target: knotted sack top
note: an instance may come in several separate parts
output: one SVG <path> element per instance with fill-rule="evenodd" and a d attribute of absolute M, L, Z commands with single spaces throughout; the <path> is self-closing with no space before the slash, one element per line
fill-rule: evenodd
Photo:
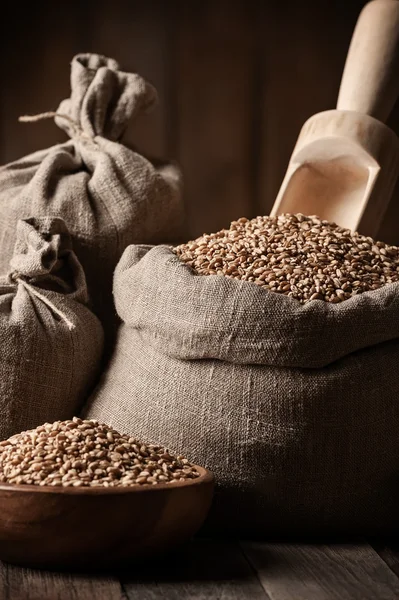
<path fill-rule="evenodd" d="M 115 271 L 114 294 L 117 312 L 127 326 L 138 330 L 143 339 L 161 352 L 180 359 L 215 359 L 242 364 L 261 364 L 288 367 L 316 368 L 325 366 L 355 351 L 399 337 L 399 283 L 389 284 L 377 290 L 364 293 L 338 304 L 316 300 L 303 305 L 292 298 L 262 289 L 253 283 L 217 276 L 198 276 L 167 247 L 133 246 L 126 249 Z"/>
<path fill-rule="evenodd" d="M 119 65 L 115 60 L 96 54 L 79 54 L 73 58 L 71 66 L 71 93 L 70 98 L 63 100 L 60 104 L 56 112 L 47 112 L 32 116 L 23 116 L 19 119 L 24 122 L 35 122 L 43 119 L 54 118 L 57 125 L 67 133 L 71 138 L 85 140 L 94 140 L 98 135 L 112 141 L 119 141 L 123 135 L 131 119 L 135 118 L 139 113 L 144 112 L 154 105 L 157 99 L 156 89 L 136 73 L 126 73 L 119 70 Z"/>
<path fill-rule="evenodd" d="M 66 323 L 70 329 L 74 328 L 74 324 L 68 316 L 71 306 L 71 301 L 86 305 L 89 301 L 85 276 L 81 265 L 72 249 L 72 241 L 65 223 L 62 219 L 53 217 L 31 218 L 19 221 L 17 225 L 17 234 L 14 254 L 10 262 L 10 269 L 7 277 L 1 279 L 1 293 L 10 293 L 10 288 L 15 289 L 21 286 L 32 296 L 45 304 L 49 309 Z"/>
<path fill-rule="evenodd" d="M 117 324 L 112 298 L 112 279 L 115 268 L 125 248 L 132 243 L 159 243 L 178 239 L 183 217 L 180 170 L 173 165 L 151 160 L 121 143 L 121 138 L 130 121 L 152 106 L 156 99 L 155 89 L 137 74 L 120 71 L 117 61 L 97 54 L 78 54 L 71 62 L 71 96 L 62 101 L 57 110 L 39 115 L 21 117 L 22 121 L 33 122 L 51 118 L 71 137 L 67 141 L 37 152 L 0 168 L 0 236 L 1 242 L 0 273 L 6 273 L 15 243 L 15 233 L 18 220 L 29 216 L 43 217 L 50 214 L 63 218 L 73 238 L 74 250 L 85 271 L 94 311 L 101 319 L 107 334 L 107 345 L 112 345 Z"/>
<path fill-rule="evenodd" d="M 79 54 L 73 58 L 71 68 L 71 96 L 60 104 L 57 113 L 64 114 L 70 117 L 88 137 L 102 136 L 117 142 L 122 136 L 131 118 L 134 118 L 137 114 L 153 105 L 157 97 L 155 89 L 139 75 L 120 71 L 118 63 L 114 60 L 97 54 Z M 74 129 L 67 120 L 57 117 L 55 123 L 73 137 Z"/>

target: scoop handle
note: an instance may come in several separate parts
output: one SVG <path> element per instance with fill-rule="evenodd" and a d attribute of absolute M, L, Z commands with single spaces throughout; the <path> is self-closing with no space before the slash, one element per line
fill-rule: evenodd
<path fill-rule="evenodd" d="M 387 119 L 399 94 L 399 0 L 373 0 L 363 8 L 354 31 L 348 53 L 341 83 L 337 105 L 337 109 L 354 111 L 372 116 L 383 122 Z"/>

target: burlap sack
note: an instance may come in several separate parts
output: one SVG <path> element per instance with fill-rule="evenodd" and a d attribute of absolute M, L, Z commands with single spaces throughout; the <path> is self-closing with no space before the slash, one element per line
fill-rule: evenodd
<path fill-rule="evenodd" d="M 172 166 L 156 167 L 141 155 L 125 147 L 120 142 L 130 120 L 137 118 L 155 102 L 156 91 L 138 75 L 121 72 L 116 61 L 94 54 L 80 54 L 73 59 L 71 74 L 71 97 L 60 104 L 54 122 L 72 138 L 64 143 L 23 158 L 0 169 L 0 273 L 6 271 L 15 244 L 15 228 L 17 220 L 31 216 L 55 215 L 64 219 L 73 237 L 75 251 L 84 268 L 94 309 L 110 332 L 114 326 L 115 314 L 112 298 L 112 278 L 114 269 L 126 246 L 132 243 L 158 243 L 176 240 L 182 218 L 182 205 L 178 170 Z M 42 117 L 52 117 L 55 113 L 46 113 Z"/>
<path fill-rule="evenodd" d="M 317 300 L 303 305 L 293 299 L 257 288 L 256 284 L 215 276 L 197 276 L 166 247 L 129 246 L 115 272 L 114 291 L 117 311 L 123 320 L 113 358 L 86 413 L 144 440 L 160 442 L 213 470 L 219 487 L 209 525 L 251 535 L 311 533 L 379 533 L 397 530 L 399 493 L 399 286 L 395 283 L 335 305 Z"/>
<path fill-rule="evenodd" d="M 96 378 L 102 354 L 103 334 L 99 320 L 87 307 L 88 298 L 84 272 L 72 249 L 70 237 L 63 220 L 55 218 L 20 220 L 17 227 L 17 238 L 14 255 L 10 263 L 9 275 L 0 279 L 0 440 L 23 430 L 33 428 L 44 422 L 70 418 L 79 411 Z"/>

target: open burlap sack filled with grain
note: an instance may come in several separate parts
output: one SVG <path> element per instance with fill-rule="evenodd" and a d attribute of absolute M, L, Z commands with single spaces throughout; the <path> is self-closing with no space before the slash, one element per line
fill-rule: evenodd
<path fill-rule="evenodd" d="M 209 526 L 246 534 L 379 533 L 397 530 L 399 493 L 399 284 L 392 284 L 335 305 L 320 301 L 302 305 L 294 299 L 258 288 L 255 284 L 217 276 L 198 276 L 166 247 L 130 246 L 125 252 L 115 272 L 114 293 L 117 310 L 123 321 L 111 363 L 91 401 L 87 414 L 147 441 L 160 442 L 215 472 L 218 490 Z"/>
<path fill-rule="evenodd" d="M 0 169 L 0 273 L 6 270 L 15 244 L 15 226 L 18 219 L 32 216 L 56 215 L 64 219 L 73 237 L 75 251 L 84 268 L 95 312 L 100 316 L 107 331 L 111 333 L 114 327 L 115 315 L 112 299 L 112 278 L 114 269 L 126 246 L 133 243 L 158 243 L 176 240 L 182 220 L 182 205 L 178 170 L 171 165 L 156 167 L 144 157 L 119 143 L 130 121 L 136 119 L 153 105 L 156 99 L 156 91 L 138 75 L 120 71 L 118 63 L 111 59 L 94 54 L 80 54 L 73 59 L 71 70 L 71 97 L 60 104 L 57 113 L 46 113 L 33 119 L 55 117 L 55 122 L 71 138 L 66 142 L 23 158 Z"/>
<path fill-rule="evenodd" d="M 92 388 L 100 365 L 103 343 L 103 332 L 99 319 L 87 308 L 88 298 L 86 282 L 83 270 L 72 249 L 71 239 L 64 222 L 57 218 L 31 219 L 18 222 L 15 251 L 10 263 L 8 276 L 0 278 L 0 440 L 23 430 L 33 428 L 47 421 L 64 420 L 77 414 Z"/>

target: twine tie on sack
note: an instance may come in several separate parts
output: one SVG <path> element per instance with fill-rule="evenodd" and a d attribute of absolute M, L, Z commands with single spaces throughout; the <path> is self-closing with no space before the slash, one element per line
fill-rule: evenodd
<path fill-rule="evenodd" d="M 27 291 L 31 293 L 44 303 L 47 307 L 63 321 L 65 322 L 69 330 L 75 329 L 75 326 L 62 311 L 55 306 L 51 301 L 42 294 L 33 286 L 28 283 L 22 278 L 17 276 L 15 277 L 11 276 L 11 279 L 17 283 L 22 285 Z"/>
<path fill-rule="evenodd" d="M 64 119 L 70 123 L 72 131 L 71 138 L 82 139 L 95 143 L 94 136 L 91 136 L 84 132 L 78 122 L 73 119 L 68 115 L 52 111 L 41 113 L 34 115 L 23 115 L 18 118 L 19 122 L 28 123 L 33 123 L 38 122 L 42 120 L 51 119 L 56 117 Z"/>

